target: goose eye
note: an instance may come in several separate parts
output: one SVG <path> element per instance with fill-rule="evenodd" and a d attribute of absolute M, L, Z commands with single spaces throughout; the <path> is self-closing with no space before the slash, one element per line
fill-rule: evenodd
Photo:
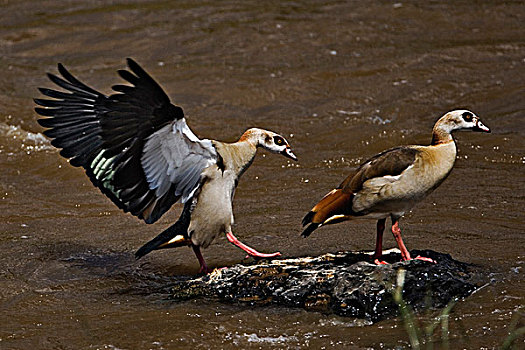
<path fill-rule="evenodd" d="M 285 143 L 283 138 L 279 136 L 274 136 L 274 143 L 279 146 L 284 145 Z"/>
<path fill-rule="evenodd" d="M 467 122 L 471 122 L 473 118 L 473 117 L 472 113 L 468 112 L 464 112 L 462 115 L 463 119 Z"/>

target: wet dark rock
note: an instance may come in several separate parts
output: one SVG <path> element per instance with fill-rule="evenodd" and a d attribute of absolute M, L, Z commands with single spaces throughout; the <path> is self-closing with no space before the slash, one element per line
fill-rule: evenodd
<path fill-rule="evenodd" d="M 384 260 L 392 264 L 377 266 L 371 263 L 370 256 L 364 253 L 344 252 L 319 256 L 266 261 L 245 265 L 240 264 L 219 270 L 207 275 L 179 282 L 173 287 L 172 296 L 176 299 L 187 299 L 201 297 L 214 297 L 225 302 L 246 303 L 250 305 L 278 305 L 290 307 L 300 307 L 308 310 L 324 312 L 376 321 L 397 315 L 398 309 L 393 300 L 391 289 L 396 283 L 397 270 L 405 268 L 406 274 L 403 292 L 404 300 L 417 310 L 427 306 L 441 308 L 454 299 L 467 297 L 484 283 L 482 273 L 479 268 L 453 259 L 449 255 L 428 250 L 410 252 L 414 256 L 421 255 L 435 259 L 436 264 L 415 260 L 400 263 L 400 254 L 391 252 L 384 255 Z"/>

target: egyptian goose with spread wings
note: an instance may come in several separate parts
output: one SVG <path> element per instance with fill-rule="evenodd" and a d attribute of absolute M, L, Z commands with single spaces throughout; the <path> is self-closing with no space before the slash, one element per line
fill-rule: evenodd
<path fill-rule="evenodd" d="M 185 205 L 178 221 L 136 252 L 136 257 L 140 258 L 153 250 L 187 245 L 192 247 L 200 263 L 200 272 L 210 272 L 199 249 L 206 248 L 220 234 L 225 233 L 230 241 L 254 257 L 274 257 L 280 253 L 264 254 L 239 242 L 232 232 L 233 216 L 232 203 L 238 180 L 252 162 L 259 147 L 297 160 L 285 138 L 273 132 L 255 128 L 247 130 L 236 143 L 229 143 L 197 138 L 187 125 L 182 108 L 174 105 L 159 85 L 133 59 L 127 59 L 129 70 L 118 70 L 119 75 L 131 85 L 113 85 L 114 94 L 106 96 L 87 86 L 74 77 L 59 63 L 58 70 L 62 77 L 48 73 L 50 80 L 67 92 L 43 88 L 39 89 L 41 93 L 54 99 L 35 99 L 35 103 L 46 108 L 36 107 L 36 112 L 45 118 L 38 120 L 39 124 L 48 129 L 43 133 L 52 139 L 52 145 L 63 150 L 59 153 L 70 160 L 71 165 L 84 168 L 91 181 L 124 212 L 128 212 L 150 224 L 156 221 L 179 200 Z"/>
<path fill-rule="evenodd" d="M 452 133 L 457 130 L 468 130 L 486 132 L 491 132 L 475 114 L 467 110 L 454 110 L 441 117 L 434 126 L 431 145 L 427 146 L 410 145 L 393 148 L 376 155 L 363 163 L 335 189 L 328 193 L 304 218 L 302 222 L 303 226 L 310 225 L 301 233 L 305 237 L 309 236 L 313 231 L 321 226 L 349 220 L 364 218 L 377 219 L 377 236 L 374 257 L 376 263 L 383 263 L 378 260 L 382 255 L 382 239 L 386 218 L 390 216 L 392 221 L 392 232 L 400 249 L 403 260 L 411 260 L 410 254 L 403 243 L 399 226 L 399 219 L 417 203 L 423 199 L 441 184 L 451 172 L 456 158 L 457 149 Z M 431 260 L 422 256 L 416 259 Z"/>

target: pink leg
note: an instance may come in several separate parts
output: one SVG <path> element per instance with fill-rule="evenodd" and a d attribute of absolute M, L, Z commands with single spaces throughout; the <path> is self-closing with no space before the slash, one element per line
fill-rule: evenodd
<path fill-rule="evenodd" d="M 402 258 L 404 261 L 412 259 L 410 255 L 403 242 L 401 235 L 401 231 L 399 227 L 398 220 L 395 220 L 392 227 L 392 232 L 396 241 L 401 252 Z"/>
<path fill-rule="evenodd" d="M 401 231 L 398 224 L 398 220 L 394 220 L 394 222 L 392 228 L 392 232 L 398 245 L 401 252 L 402 257 L 403 261 L 412 260 L 410 254 L 406 248 L 401 237 Z M 415 259 L 429 262 L 436 263 L 434 260 L 426 257 L 417 256 Z"/>
<path fill-rule="evenodd" d="M 375 252 L 373 256 L 374 262 L 374 263 L 378 265 L 382 265 L 389 264 L 384 261 L 380 261 L 379 259 L 382 255 L 382 242 L 383 234 L 385 227 L 385 223 L 386 219 L 379 219 L 377 223 L 377 232 L 376 243 Z"/>
<path fill-rule="evenodd" d="M 228 232 L 226 235 L 229 242 L 235 245 L 246 252 L 251 256 L 254 257 L 268 258 L 273 257 L 279 256 L 282 254 L 279 252 L 267 254 L 265 253 L 261 253 L 254 249 L 248 246 L 241 242 L 234 236 L 232 232 Z"/>
<path fill-rule="evenodd" d="M 199 273 L 207 274 L 211 272 L 212 270 L 208 268 L 204 259 L 200 251 L 200 247 L 192 244 L 192 247 L 195 254 L 200 264 L 200 268 Z"/>

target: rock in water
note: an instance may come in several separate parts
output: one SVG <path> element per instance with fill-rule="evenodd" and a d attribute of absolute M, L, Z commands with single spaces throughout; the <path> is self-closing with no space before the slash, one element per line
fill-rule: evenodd
<path fill-rule="evenodd" d="M 217 270 L 208 275 L 178 282 L 174 286 L 172 294 L 175 299 L 185 299 L 201 297 L 213 297 L 226 302 L 247 303 L 251 305 L 279 305 L 289 307 L 299 307 L 311 310 L 364 319 L 374 322 L 397 314 L 398 308 L 393 300 L 391 289 L 396 283 L 397 270 L 403 267 L 406 271 L 403 293 L 404 301 L 416 309 L 427 306 L 442 307 L 452 300 L 468 296 L 483 283 L 481 272 L 475 266 L 454 260 L 449 255 L 427 250 L 410 252 L 415 256 L 420 255 L 434 259 L 437 264 L 416 260 L 400 262 L 401 256 L 392 250 L 382 257 L 391 265 L 377 265 L 370 263 L 370 255 L 364 253 L 344 252 L 319 256 L 266 261 L 245 265 L 238 264 L 230 267 Z"/>

